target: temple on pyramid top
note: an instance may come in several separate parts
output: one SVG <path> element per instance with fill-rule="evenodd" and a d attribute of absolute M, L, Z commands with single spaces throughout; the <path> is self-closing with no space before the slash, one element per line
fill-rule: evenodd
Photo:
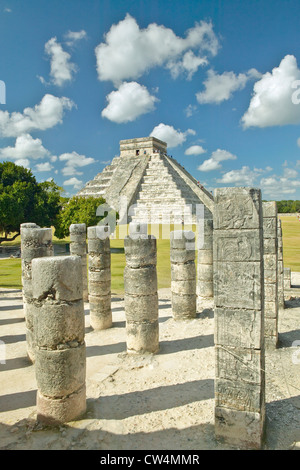
<path fill-rule="evenodd" d="M 137 138 L 120 141 L 120 155 L 113 158 L 110 165 L 108 165 L 80 190 L 76 195 L 86 197 L 103 197 L 112 208 L 122 214 L 121 220 L 123 221 L 124 209 L 126 205 L 126 222 L 135 221 L 147 223 L 179 223 L 190 214 L 190 219 L 194 224 L 200 206 L 204 206 L 204 218 L 212 218 L 214 202 L 212 194 L 183 167 L 172 157 L 168 155 L 166 143 L 156 138 L 152 137 Z"/>
<path fill-rule="evenodd" d="M 148 137 L 144 138 L 138 138 L 126 140 L 120 140 L 120 157 L 127 156 L 133 156 L 131 157 L 137 156 L 158 153 L 167 154 L 167 144 L 164 142 L 154 137 Z"/>

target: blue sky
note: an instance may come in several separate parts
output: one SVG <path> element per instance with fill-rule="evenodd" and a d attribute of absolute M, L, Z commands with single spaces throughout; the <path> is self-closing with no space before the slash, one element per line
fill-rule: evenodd
<path fill-rule="evenodd" d="M 119 151 L 119 140 L 153 135 L 167 142 L 169 153 L 210 190 L 222 186 L 246 186 L 261 187 L 264 200 L 300 199 L 300 2 L 271 0 L 218 1 L 182 0 L 121 1 L 95 0 L 0 0 L 0 161 L 12 161 L 31 169 L 39 182 L 51 178 L 65 189 L 66 196 L 73 195 L 108 164 Z"/>

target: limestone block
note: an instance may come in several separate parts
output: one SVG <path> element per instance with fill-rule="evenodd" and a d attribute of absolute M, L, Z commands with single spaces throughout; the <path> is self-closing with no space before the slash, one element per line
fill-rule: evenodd
<path fill-rule="evenodd" d="M 222 261 L 230 261 L 234 262 L 247 261 L 261 261 L 261 236 L 259 228 L 254 230 L 219 230 L 215 232 L 213 250 L 215 260 Z"/>
<path fill-rule="evenodd" d="M 174 292 L 173 291 L 171 295 L 172 309 L 172 315 L 175 320 L 187 319 L 191 319 L 196 317 L 196 293 L 188 295 L 182 295 Z"/>
<path fill-rule="evenodd" d="M 187 230 L 175 230 L 170 233 L 170 244 L 171 250 L 178 250 L 195 251 L 195 233 L 191 231 Z"/>
<path fill-rule="evenodd" d="M 260 413 L 239 411 L 223 407 L 215 407 L 215 428 L 217 436 L 229 444 L 238 446 L 240 448 L 258 450 L 262 447 L 264 441 L 265 417 Z"/>
<path fill-rule="evenodd" d="M 253 229 L 260 228 L 262 214 L 261 213 L 261 194 L 260 190 L 252 188 L 238 188 L 238 191 L 233 192 L 232 188 L 216 188 L 214 196 L 215 205 L 214 214 L 214 230 L 227 229 Z"/>
<path fill-rule="evenodd" d="M 276 238 L 277 236 L 277 222 L 275 217 L 264 217 L 263 219 L 263 223 L 264 237 L 267 238 Z"/>
<path fill-rule="evenodd" d="M 79 390 L 65 397 L 55 399 L 42 395 L 38 389 L 37 394 L 37 420 L 47 425 L 55 425 L 72 421 L 81 417 L 86 411 L 86 387 L 84 386 Z"/>
<path fill-rule="evenodd" d="M 90 280 L 89 283 L 89 292 L 91 296 L 105 296 L 111 293 L 111 282 L 110 278 L 109 280 L 101 282 L 98 281 L 94 282 Z"/>
<path fill-rule="evenodd" d="M 259 349 L 262 347 L 263 336 L 261 312 L 256 310 L 242 309 L 216 308 L 214 312 L 215 314 L 215 345 L 221 344 L 225 347 L 231 346 L 250 349 L 250 348 Z M 250 323 L 251 328 L 248 327 Z"/>
<path fill-rule="evenodd" d="M 159 328 L 158 321 L 148 323 L 128 322 L 126 323 L 127 347 L 127 352 L 130 353 L 140 353 L 138 354 L 152 353 L 154 354 L 158 352 L 159 348 Z"/>
<path fill-rule="evenodd" d="M 209 298 L 213 297 L 213 283 L 212 281 L 208 281 L 198 280 L 196 288 L 196 292 L 198 297 L 207 298 Z"/>
<path fill-rule="evenodd" d="M 185 263 L 196 260 L 195 259 L 195 250 L 187 249 L 189 250 L 181 249 L 171 249 L 170 254 L 170 259 L 171 263 Z"/>
<path fill-rule="evenodd" d="M 211 249 L 200 249 L 202 250 L 198 250 L 198 266 L 201 264 L 213 264 L 213 250 Z"/>
<path fill-rule="evenodd" d="M 106 269 L 93 270 L 89 269 L 89 281 L 92 282 L 106 282 L 111 281 L 111 269 L 110 267 Z"/>
<path fill-rule="evenodd" d="M 126 321 L 130 322 L 149 323 L 157 321 L 158 313 L 157 309 L 158 301 L 158 294 L 156 293 L 151 295 L 139 296 L 127 294 L 124 299 L 125 303 Z"/>
<path fill-rule="evenodd" d="M 194 279 L 184 280 L 171 280 L 171 289 L 172 293 L 178 294 L 181 295 L 195 295 L 196 291 L 196 280 L 194 276 Z"/>
<path fill-rule="evenodd" d="M 93 254 L 89 252 L 89 270 L 98 270 L 110 268 L 111 264 L 111 256 L 110 252 L 105 252 L 97 254 Z"/>
<path fill-rule="evenodd" d="M 265 301 L 265 317 L 268 318 L 276 318 L 278 315 L 278 308 L 277 301 Z"/>
<path fill-rule="evenodd" d="M 124 273 L 124 289 L 127 294 L 140 295 L 142 294 L 145 295 L 153 294 L 157 292 L 157 277 L 156 266 L 150 265 L 151 266 L 135 269 L 125 266 Z"/>
<path fill-rule="evenodd" d="M 264 253 L 265 255 L 274 254 L 272 255 L 276 254 L 276 249 L 277 251 L 276 244 L 276 239 L 274 238 L 264 238 Z"/>
<path fill-rule="evenodd" d="M 265 218 L 270 218 L 268 217 L 276 218 L 277 216 L 277 206 L 276 201 L 269 201 L 267 202 L 263 202 L 262 207 L 262 211 L 264 219 Z"/>
<path fill-rule="evenodd" d="M 181 265 L 173 263 L 171 265 L 171 280 L 174 281 L 189 281 L 187 280 L 195 281 L 196 273 L 195 263 L 193 262 L 189 262 Z"/>
<path fill-rule="evenodd" d="M 86 365 L 86 351 L 85 344 L 80 345 L 80 346 L 72 348 L 60 350 L 59 349 L 53 350 L 36 349 L 36 360 L 35 364 L 37 385 L 39 390 L 42 395 L 53 398 L 66 396 L 77 391 L 83 387 L 85 383 Z"/>
<path fill-rule="evenodd" d="M 76 346 L 78 343 L 82 343 L 84 340 L 85 331 L 84 316 L 83 314 L 84 310 L 83 301 L 81 300 L 72 303 L 62 302 L 58 303 L 50 300 L 39 304 L 41 305 L 34 304 L 32 308 L 33 312 L 33 327 L 35 338 L 35 345 L 38 347 L 46 347 L 54 350 L 58 344 L 62 344 L 71 343 Z"/>
<path fill-rule="evenodd" d="M 56 300 L 62 300 L 69 301 L 80 300 L 82 297 L 83 286 L 81 261 L 79 257 L 75 256 L 54 256 L 56 257 L 38 258 L 32 259 L 33 273 L 33 297 L 40 300 L 50 297 Z"/>
<path fill-rule="evenodd" d="M 215 263 L 214 270 L 214 288 L 215 306 L 226 307 L 252 309 L 256 309 L 261 310 L 262 306 L 262 302 L 261 298 L 263 289 L 261 275 L 262 277 L 262 264 L 259 262 L 239 263 L 229 262 L 221 262 L 219 261 Z"/>
<path fill-rule="evenodd" d="M 150 234 L 147 238 L 139 238 L 133 239 L 129 237 L 125 237 L 124 242 L 124 248 L 126 256 L 126 263 L 128 267 L 134 268 L 151 265 L 156 265 L 157 261 L 157 251 L 156 238 L 152 238 Z"/>
<path fill-rule="evenodd" d="M 219 379 L 224 379 L 236 382 L 241 382 L 243 385 L 252 384 L 260 385 L 262 378 L 262 354 L 260 350 L 229 346 L 223 346 L 216 345 L 215 353 L 216 365 L 216 374 Z"/>
<path fill-rule="evenodd" d="M 255 412 L 259 413 L 261 409 L 262 393 L 260 384 L 245 383 L 240 380 L 233 381 L 221 378 L 216 378 L 215 383 L 215 399 L 216 407 L 222 407 L 231 408 L 232 410 L 248 412 Z"/>

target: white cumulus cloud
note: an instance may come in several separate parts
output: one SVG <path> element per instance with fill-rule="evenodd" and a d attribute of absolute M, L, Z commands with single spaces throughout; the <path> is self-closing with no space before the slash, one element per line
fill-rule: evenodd
<path fill-rule="evenodd" d="M 36 165 L 35 168 L 36 171 L 39 172 L 44 172 L 51 171 L 53 169 L 53 165 L 52 165 L 48 162 L 44 162 L 46 163 L 41 163 Z"/>
<path fill-rule="evenodd" d="M 254 126 L 263 128 L 270 126 L 278 126 L 290 124 L 296 124 L 300 123 L 300 105 L 294 103 L 293 97 L 297 91 L 295 88 L 295 82 L 300 80 L 300 71 L 298 68 L 296 58 L 292 55 L 286 55 L 282 60 L 278 67 L 273 68 L 272 72 L 268 72 L 263 75 L 260 80 L 254 84 L 253 94 L 248 109 L 243 116 L 241 121 L 245 129 Z"/>
<path fill-rule="evenodd" d="M 68 31 L 64 36 L 67 41 L 66 44 L 70 47 L 72 46 L 79 41 L 87 38 L 87 34 L 85 30 L 81 30 L 79 31 Z"/>
<path fill-rule="evenodd" d="M 36 130 L 45 130 L 54 127 L 56 124 L 61 123 L 65 110 L 70 110 L 75 104 L 69 99 L 65 97 L 56 97 L 50 94 L 46 94 L 42 99 L 40 103 L 33 108 L 28 107 L 23 110 L 23 113 L 17 112 L 10 113 L 7 111 L 0 111 L 0 136 L 7 137 L 15 137 L 28 132 Z"/>
<path fill-rule="evenodd" d="M 66 162 L 65 166 L 62 170 L 63 175 L 67 176 L 80 175 L 83 173 L 81 171 L 80 173 L 77 169 L 91 164 L 95 162 L 93 158 L 78 154 L 78 153 L 74 151 L 70 153 L 65 153 L 60 155 L 59 158 L 60 161 Z"/>
<path fill-rule="evenodd" d="M 212 152 L 211 157 L 208 159 L 203 161 L 203 162 L 198 168 L 199 171 L 209 171 L 218 170 L 222 168 L 222 166 L 220 162 L 228 160 L 233 160 L 237 159 L 236 155 L 233 154 L 228 151 L 221 149 L 217 149 L 216 151 Z"/>
<path fill-rule="evenodd" d="M 15 143 L 15 146 L 10 146 L 0 149 L 0 157 L 3 159 L 10 159 L 14 160 L 25 159 L 34 159 L 32 160 L 42 159 L 50 156 L 50 152 L 42 145 L 42 142 L 39 138 L 35 139 L 29 134 L 23 134 L 25 135 L 18 136 Z"/>
<path fill-rule="evenodd" d="M 199 155 L 205 153 L 206 151 L 202 146 L 198 145 L 193 145 L 186 149 L 185 154 L 186 155 Z"/>
<path fill-rule="evenodd" d="M 76 189 L 81 189 L 83 185 L 83 181 L 80 180 L 75 177 L 73 177 L 69 179 L 64 181 L 63 184 L 63 185 L 68 186 L 73 186 L 75 190 Z"/>
<path fill-rule="evenodd" d="M 190 134 L 195 135 L 195 130 L 189 129 L 184 132 L 177 130 L 172 126 L 161 123 L 155 127 L 149 135 L 159 139 L 167 143 L 167 145 L 169 148 L 178 146 L 185 142 L 188 135 Z"/>
<path fill-rule="evenodd" d="M 146 87 L 141 85 L 136 82 L 124 82 L 117 91 L 112 91 L 107 97 L 108 104 L 106 108 L 103 109 L 101 115 L 109 120 L 117 123 L 121 123 L 133 121 L 138 117 L 153 110 L 155 106 L 155 102 L 159 100 L 154 96 L 150 95 Z"/>
<path fill-rule="evenodd" d="M 213 70 L 209 70 L 207 74 L 207 78 L 204 82 L 205 90 L 196 94 L 197 101 L 201 104 L 211 103 L 218 104 L 226 100 L 230 99 L 235 91 L 243 89 L 246 85 L 249 80 L 254 78 L 258 78 L 262 75 L 255 69 L 251 69 L 246 73 L 241 73 L 237 75 L 232 71 L 219 74 L 215 73 Z"/>
<path fill-rule="evenodd" d="M 45 45 L 45 53 L 49 56 L 50 60 L 50 75 L 53 83 L 58 86 L 63 86 L 66 82 L 70 82 L 72 80 L 73 76 L 77 69 L 75 64 L 70 61 L 71 57 L 69 53 L 63 50 L 61 44 L 57 42 L 57 38 L 53 36 Z"/>
<path fill-rule="evenodd" d="M 240 169 L 234 170 L 232 170 L 223 174 L 222 178 L 218 179 L 217 180 L 218 183 L 239 185 L 252 186 L 254 183 L 258 175 L 258 172 L 254 170 L 251 170 L 248 166 L 244 166 Z"/>
<path fill-rule="evenodd" d="M 216 54 L 219 46 L 218 40 L 213 30 L 212 24 L 204 21 L 196 23 L 194 27 L 188 30 L 185 38 L 178 37 L 170 28 L 152 23 L 146 29 L 141 29 L 133 17 L 127 14 L 125 18 L 117 24 L 112 25 L 105 37 L 105 42 L 100 43 L 95 50 L 98 76 L 99 80 L 110 80 L 118 86 L 123 80 L 136 79 L 152 68 L 158 66 L 168 66 L 172 71 L 176 66 L 176 61 L 180 63 L 178 70 L 175 74 L 181 70 L 186 70 L 189 74 L 194 73 L 205 58 L 205 53 Z M 198 51 L 197 55 L 190 53 L 194 50 Z M 185 53 L 189 54 L 183 57 Z"/>

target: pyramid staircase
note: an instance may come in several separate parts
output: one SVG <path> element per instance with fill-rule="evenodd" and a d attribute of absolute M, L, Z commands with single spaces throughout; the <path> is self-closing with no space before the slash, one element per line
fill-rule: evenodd
<path fill-rule="evenodd" d="M 78 192 L 77 196 L 83 197 L 81 196 L 87 197 L 91 196 L 96 197 L 101 197 L 105 198 L 107 190 L 110 186 L 112 177 L 115 171 L 118 166 L 118 162 L 120 158 L 119 156 L 116 156 L 109 165 L 104 168 L 102 172 L 98 173 L 95 178 L 87 183 L 85 187 Z"/>
<path fill-rule="evenodd" d="M 182 223 L 184 218 L 185 223 L 195 223 L 196 219 L 196 211 L 197 205 L 202 204 L 198 196 L 182 178 L 170 162 L 171 159 L 166 155 L 156 154 L 152 154 L 141 183 L 139 192 L 136 201 L 136 206 L 132 220 L 147 223 Z M 187 172 L 185 173 L 190 176 L 193 187 L 197 187 L 197 182 Z"/>
<path fill-rule="evenodd" d="M 94 179 L 90 181 L 76 195 L 86 197 L 98 197 L 102 196 L 113 209 L 120 212 L 123 207 L 123 201 L 126 200 L 127 214 L 123 222 L 124 214 L 120 218 L 120 223 L 126 223 L 133 221 L 158 224 L 165 223 L 195 223 L 204 204 L 204 218 L 212 218 L 214 202 L 213 197 L 205 188 L 199 186 L 194 178 L 174 159 L 167 155 L 167 144 L 154 137 L 120 140 L 120 156 L 116 156 Z"/>

